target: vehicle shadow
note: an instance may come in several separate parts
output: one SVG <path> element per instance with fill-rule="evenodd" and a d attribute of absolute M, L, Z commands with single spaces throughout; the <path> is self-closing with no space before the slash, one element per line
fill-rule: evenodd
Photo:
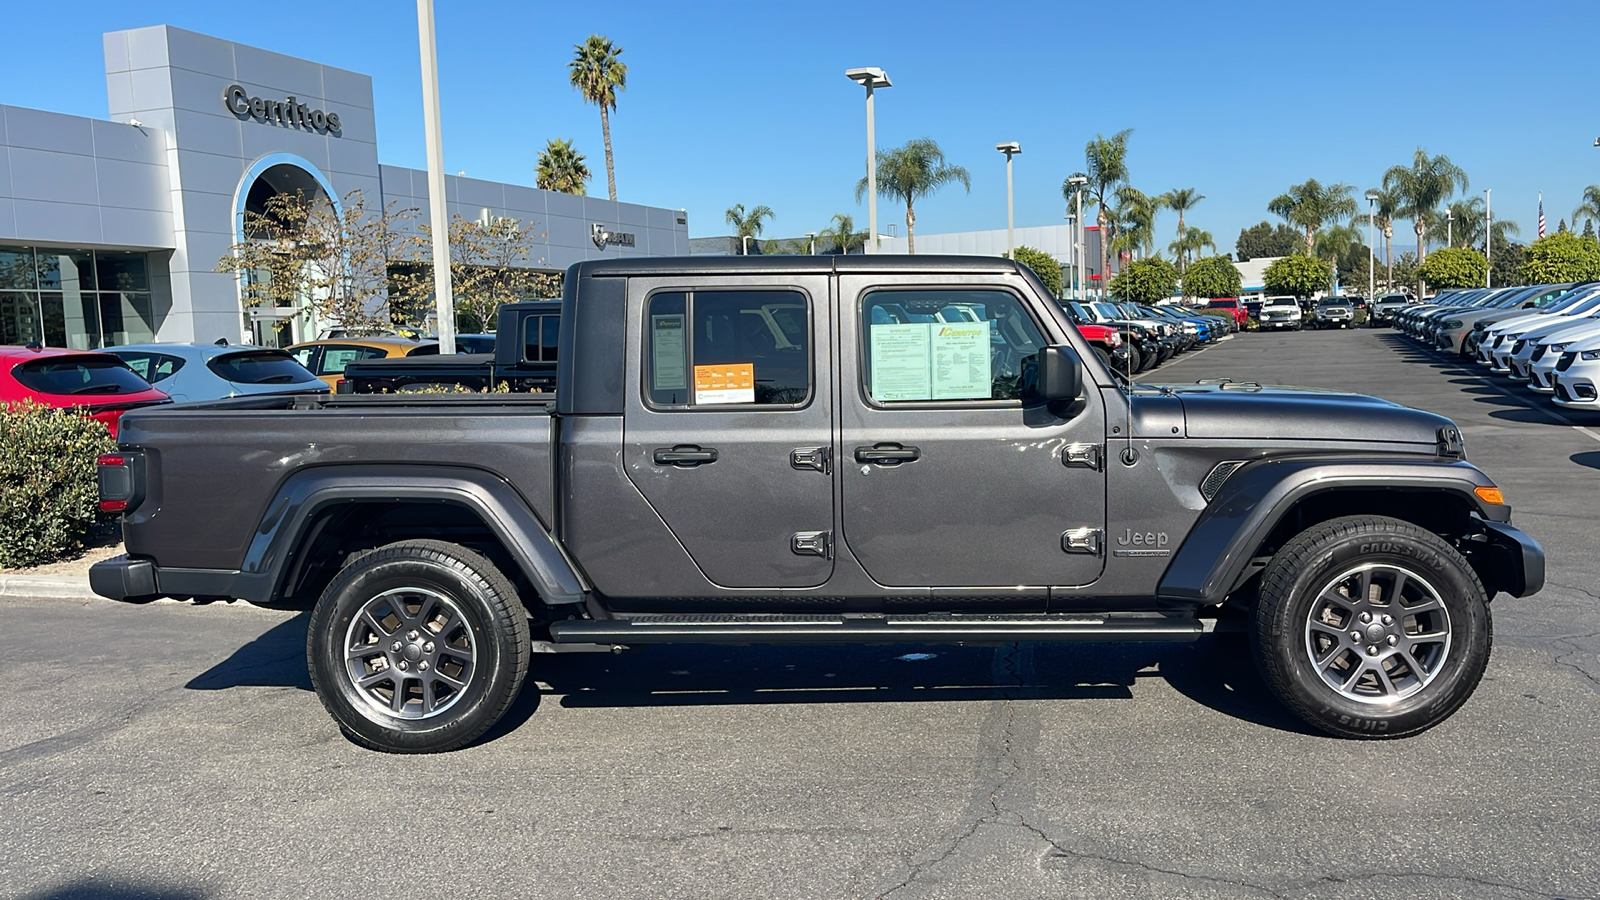
<path fill-rule="evenodd" d="M 1569 458 L 1571 462 L 1591 468 L 1600 469 L 1600 451 L 1587 451 L 1574 454 Z"/>
<path fill-rule="evenodd" d="M 22 896 L 23 900 L 205 900 L 209 895 L 205 892 L 193 888 L 134 881 L 125 881 L 113 877 L 109 884 L 105 879 L 84 880 Z"/>
<path fill-rule="evenodd" d="M 643 645 L 618 653 L 535 653 L 521 694 L 507 715 L 476 743 L 490 742 L 516 729 L 535 714 L 544 697 L 558 698 L 563 707 L 581 708 L 960 701 L 991 699 L 1042 700 L 1130 700 L 1133 687 L 1140 679 L 1161 679 L 1190 699 L 1233 718 L 1285 731 L 1316 734 L 1276 702 L 1260 679 L 1240 635 L 1211 635 L 1189 644 L 1137 643 L 1103 644 L 1014 643 L 995 646 L 906 645 Z M 305 656 L 308 612 L 278 624 L 185 684 L 191 690 L 226 690 L 241 687 L 291 687 L 311 691 Z"/>

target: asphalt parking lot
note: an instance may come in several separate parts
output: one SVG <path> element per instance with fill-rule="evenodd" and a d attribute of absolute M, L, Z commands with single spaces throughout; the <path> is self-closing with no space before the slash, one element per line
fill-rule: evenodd
<path fill-rule="evenodd" d="M 1466 436 L 1469 456 L 1504 487 L 1518 523 L 1549 551 L 1549 585 L 1536 597 L 1495 601 L 1496 648 L 1486 679 L 1464 709 L 1435 730 L 1403 741 L 1353 743 L 1309 733 L 1267 697 L 1234 637 L 1210 637 L 1194 645 L 776 648 L 651 647 L 623 653 L 538 657 L 514 720 L 466 751 L 417 758 L 373 754 L 345 741 L 311 692 L 304 664 L 305 615 L 243 606 L 16 600 L 0 604 L 0 846 L 0 897 L 188 898 L 369 896 L 758 898 L 1091 897 L 1497 898 L 1600 897 L 1600 555 L 1596 539 L 1600 424 L 1558 412 L 1523 389 L 1418 350 L 1390 330 L 1241 335 L 1147 374 L 1153 382 L 1217 377 L 1357 390 L 1453 416 Z"/>

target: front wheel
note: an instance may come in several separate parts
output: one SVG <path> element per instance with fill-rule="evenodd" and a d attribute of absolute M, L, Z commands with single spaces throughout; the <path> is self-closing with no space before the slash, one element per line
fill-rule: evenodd
<path fill-rule="evenodd" d="M 459 545 L 435 540 L 408 540 L 381 547 L 349 562 L 330 583 L 313 610 L 306 643 L 312 684 L 325 707 L 351 738 L 376 750 L 405 753 L 440 752 L 464 746 L 496 723 L 513 704 L 527 671 L 531 647 L 527 614 L 513 585 L 483 556 Z"/>
<path fill-rule="evenodd" d="M 1410 523 L 1386 517 L 1360 516 L 1336 519 L 1311 527 L 1287 542 L 1264 571 L 1252 632 L 1256 660 L 1270 689 L 1295 714 L 1318 729 L 1346 738 L 1395 738 L 1419 733 L 1447 719 L 1469 698 L 1483 675 L 1490 655 L 1492 628 L 1486 593 L 1469 563 L 1443 539 Z"/>

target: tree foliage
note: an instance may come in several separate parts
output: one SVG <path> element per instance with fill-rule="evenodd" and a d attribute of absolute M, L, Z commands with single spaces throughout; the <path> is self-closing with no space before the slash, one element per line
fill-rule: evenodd
<path fill-rule="evenodd" d="M 1329 286 L 1332 273 L 1329 263 L 1315 257 L 1296 254 L 1278 259 L 1267 267 L 1264 273 L 1264 282 L 1267 292 L 1274 294 L 1292 294 L 1299 297 L 1307 297 Z"/>
<path fill-rule="evenodd" d="M 548 141 L 545 149 L 540 152 L 536 165 L 536 186 L 541 189 L 576 195 L 586 195 L 586 183 L 591 179 L 591 173 L 585 163 L 585 156 L 576 152 L 571 141 L 553 137 Z"/>
<path fill-rule="evenodd" d="M 1109 289 L 1111 294 L 1119 300 L 1146 303 L 1153 303 L 1170 298 L 1177 286 L 1179 278 L 1177 271 L 1170 262 L 1158 257 L 1150 257 L 1131 261 L 1110 281 Z"/>
<path fill-rule="evenodd" d="M 820 252 L 831 252 L 835 250 L 841 254 L 848 254 L 853 246 L 859 248 L 864 252 L 864 244 L 868 236 L 865 232 L 857 231 L 854 224 L 853 217 L 847 214 L 839 213 L 833 216 L 828 227 L 817 234 L 818 245 Z"/>
<path fill-rule="evenodd" d="M 310 312 L 317 322 L 362 331 L 419 325 L 412 313 L 429 288 L 407 279 L 391 284 L 390 269 L 414 263 L 426 246 L 409 225 L 418 211 L 412 208 L 370 211 L 360 190 L 346 194 L 337 208 L 326 196 L 308 197 L 302 192 L 276 194 L 265 202 L 263 212 L 246 211 L 244 218 L 245 239 L 233 245 L 216 266 L 216 271 L 239 275 L 244 306 L 290 307 L 300 313 Z"/>
<path fill-rule="evenodd" d="M 51 562 L 82 549 L 85 538 L 98 519 L 97 456 L 117 449 L 105 425 L 74 410 L 53 409 L 25 401 L 15 404 L 0 403 L 0 567 L 28 567 Z"/>
<path fill-rule="evenodd" d="M 1391 167 L 1383 176 L 1383 188 L 1396 193 L 1402 202 L 1395 211 L 1396 215 L 1412 218 L 1417 239 L 1417 257 L 1420 261 L 1427 256 L 1426 235 L 1429 216 L 1458 189 L 1464 191 L 1469 187 L 1466 173 L 1443 155 L 1430 157 L 1420 146 L 1415 152 L 1411 167 L 1399 165 Z"/>
<path fill-rule="evenodd" d="M 1558 231 L 1536 241 L 1527 247 L 1525 261 L 1520 272 L 1522 279 L 1528 284 L 1541 284 L 1600 279 L 1600 243 L 1566 232 Z"/>
<path fill-rule="evenodd" d="M 583 44 L 574 46 L 574 58 L 568 63 L 570 83 L 582 96 L 586 102 L 597 105 L 600 111 L 610 200 L 617 201 L 612 145 L 609 125 L 609 111 L 615 110 L 617 94 L 626 88 L 627 66 L 618 59 L 624 48 L 613 45 L 609 38 L 599 35 L 590 35 Z"/>
<path fill-rule="evenodd" d="M 1357 215 L 1357 206 L 1352 196 L 1353 186 L 1342 183 L 1323 185 L 1315 179 L 1309 179 L 1302 184 L 1294 185 L 1267 204 L 1268 211 L 1303 229 L 1305 253 L 1310 254 L 1313 249 L 1316 233 L 1326 224 L 1339 222 Z"/>
<path fill-rule="evenodd" d="M 1275 225 L 1263 220 L 1258 224 L 1242 230 L 1236 243 L 1235 254 L 1238 261 L 1242 262 L 1254 259 L 1286 256 L 1295 252 L 1302 244 L 1302 237 L 1295 229 L 1282 224 Z"/>
<path fill-rule="evenodd" d="M 932 138 L 911 139 L 901 148 L 878 151 L 876 158 L 876 187 L 881 196 L 905 203 L 908 251 L 914 254 L 915 200 L 932 194 L 950 183 L 960 183 L 970 194 L 970 175 L 963 167 L 948 164 L 943 152 Z M 856 200 L 860 202 L 869 186 L 864 176 L 856 187 Z"/>
<path fill-rule="evenodd" d="M 1490 287 L 1505 287 L 1525 284 L 1522 275 L 1522 269 L 1526 259 L 1526 246 L 1516 242 L 1496 240 L 1492 250 L 1492 266 Z"/>
<path fill-rule="evenodd" d="M 747 211 L 742 203 L 725 210 L 725 221 L 736 230 L 734 237 L 738 240 L 742 253 L 746 253 L 744 237 L 754 239 L 762 233 L 765 222 L 775 218 L 775 214 L 771 208 L 765 205 L 757 205 Z"/>
<path fill-rule="evenodd" d="M 450 223 L 449 236 L 452 291 L 459 329 L 464 332 L 489 330 L 496 324 L 499 307 L 506 303 L 530 299 L 559 298 L 559 277 L 531 268 L 544 263 L 544 258 L 536 256 L 538 245 L 548 237 L 546 233 L 512 218 L 494 218 L 485 223 L 467 220 L 457 214 Z M 425 284 L 431 285 L 432 269 L 424 266 Z M 424 225 L 424 235 L 431 234 Z"/>
<path fill-rule="evenodd" d="M 1224 256 L 1211 256 L 1196 260 L 1183 272 L 1182 287 L 1185 296 L 1199 298 L 1239 297 L 1241 287 L 1241 275 L 1235 264 Z"/>
<path fill-rule="evenodd" d="M 1041 250 L 1024 245 L 1019 245 L 1015 249 L 1014 259 L 1034 271 L 1055 298 L 1062 295 L 1063 284 L 1061 264 L 1051 255 Z"/>
<path fill-rule="evenodd" d="M 1080 189 L 1083 193 L 1083 199 L 1091 201 L 1097 206 L 1096 219 L 1100 232 L 1098 272 L 1105 276 L 1109 269 L 1110 243 L 1115 225 L 1108 211 L 1108 206 L 1116 189 L 1127 182 L 1130 176 L 1126 161 L 1129 138 L 1132 132 L 1131 128 L 1116 133 L 1108 138 L 1100 134 L 1085 144 L 1085 171 L 1070 176 L 1062 183 L 1063 196 L 1071 203 Z M 1087 183 L 1079 187 L 1070 183 L 1073 177 L 1087 178 Z"/>
<path fill-rule="evenodd" d="M 1428 285 L 1437 288 L 1467 288 L 1484 286 L 1489 266 L 1489 260 L 1477 250 L 1457 247 L 1438 250 L 1428 256 L 1419 267 L 1419 274 Z"/>

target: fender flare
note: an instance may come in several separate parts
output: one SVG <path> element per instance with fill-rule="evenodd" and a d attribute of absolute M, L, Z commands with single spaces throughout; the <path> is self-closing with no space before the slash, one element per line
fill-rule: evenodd
<path fill-rule="evenodd" d="M 315 516 L 333 506 L 350 503 L 426 501 L 458 505 L 475 512 L 497 536 L 546 604 L 583 603 L 586 587 L 577 570 L 522 496 L 508 482 L 486 471 L 460 467 L 395 465 L 391 466 L 329 466 L 303 470 L 285 480 L 265 509 L 234 583 L 234 595 L 256 602 L 271 602 L 281 597 L 294 555 Z"/>
<path fill-rule="evenodd" d="M 1509 506 L 1487 504 L 1473 492 L 1476 487 L 1493 487 L 1493 482 L 1474 465 L 1461 461 L 1320 457 L 1316 458 L 1269 459 L 1247 464 L 1231 475 L 1195 523 L 1161 578 L 1156 594 L 1162 598 L 1208 605 L 1222 602 L 1237 585 L 1255 551 L 1296 503 L 1314 494 L 1345 489 L 1379 489 L 1448 493 L 1460 497 L 1487 522 L 1509 522 Z M 1520 574 L 1509 583 L 1525 583 Z"/>

